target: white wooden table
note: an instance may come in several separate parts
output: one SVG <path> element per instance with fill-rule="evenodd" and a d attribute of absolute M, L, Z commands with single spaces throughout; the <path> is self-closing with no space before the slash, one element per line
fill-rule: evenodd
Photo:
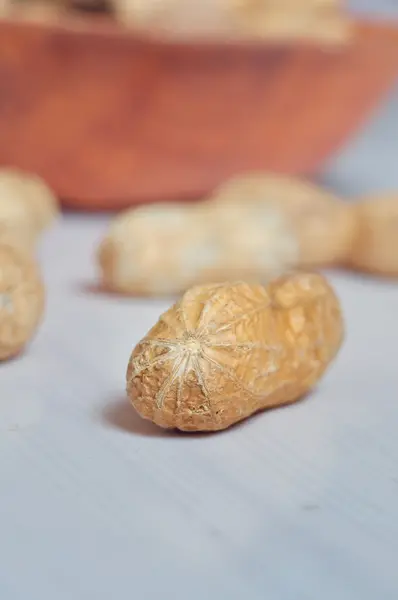
<path fill-rule="evenodd" d="M 99 296 L 90 289 L 95 277 L 91 253 L 105 226 L 104 219 L 68 217 L 50 234 L 44 245 L 42 260 L 48 287 L 48 307 L 45 321 L 34 344 L 22 359 L 0 366 L 0 599 L 7 600 L 106 600 L 124 598 L 155 599 L 160 596 L 171 599 L 274 600 L 396 600 L 398 591 L 398 396 L 397 392 L 398 286 L 345 275 L 331 277 L 342 300 L 347 322 L 347 341 L 335 365 L 311 397 L 297 405 L 259 415 L 242 425 L 219 435 L 195 436 L 164 433 L 136 416 L 124 397 L 125 368 L 132 347 L 155 321 L 168 302 L 120 299 Z"/>

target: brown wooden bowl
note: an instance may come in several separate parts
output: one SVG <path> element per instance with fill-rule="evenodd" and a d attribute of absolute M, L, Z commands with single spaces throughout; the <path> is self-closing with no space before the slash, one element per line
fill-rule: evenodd
<path fill-rule="evenodd" d="M 398 29 L 386 24 L 357 23 L 355 43 L 344 49 L 336 50 L 300 45 L 293 46 L 170 43 L 140 39 L 112 24 L 91 17 L 77 23 L 38 24 L 4 21 L 0 25 L 0 163 L 35 172 L 45 178 L 68 206 L 85 209 L 118 209 L 134 203 L 172 199 L 190 199 L 202 196 L 228 177 L 241 171 L 263 169 L 292 174 L 312 173 L 357 129 L 394 81 L 398 73 Z"/>

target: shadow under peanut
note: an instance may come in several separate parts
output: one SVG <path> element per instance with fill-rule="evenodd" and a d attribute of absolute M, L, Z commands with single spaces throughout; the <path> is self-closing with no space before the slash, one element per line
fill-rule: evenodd
<path fill-rule="evenodd" d="M 128 299 L 132 300 L 136 299 L 153 300 L 166 300 L 173 304 L 179 296 L 179 294 L 166 294 L 151 295 L 143 291 L 129 292 L 114 290 L 99 281 L 86 282 L 82 281 L 74 288 L 79 294 L 120 299 Z"/>
<path fill-rule="evenodd" d="M 147 437 L 170 438 L 180 438 L 180 439 L 192 437 L 196 438 L 208 436 L 216 432 L 185 432 L 174 429 L 163 429 L 150 421 L 142 418 L 130 403 L 127 397 L 120 394 L 111 399 L 102 412 L 102 422 L 106 427 L 115 429 L 138 436 Z"/>
<path fill-rule="evenodd" d="M 130 403 L 127 397 L 122 394 L 116 395 L 112 398 L 102 411 L 101 419 L 104 425 L 108 428 L 116 429 L 133 435 L 145 437 L 172 438 L 182 439 L 225 435 L 232 430 L 240 429 L 259 419 L 265 418 L 269 411 L 289 409 L 289 407 L 295 404 L 301 403 L 306 400 L 312 395 L 312 390 L 295 401 L 284 404 L 279 406 L 261 409 L 247 418 L 223 430 L 213 431 L 182 431 L 175 429 L 163 429 L 150 421 L 142 418 Z"/>
<path fill-rule="evenodd" d="M 162 437 L 169 436 L 170 432 L 162 429 L 151 422 L 142 418 L 129 402 L 127 397 L 120 394 L 109 401 L 102 412 L 102 421 L 106 427 L 120 430 L 135 435 L 149 437 Z"/>

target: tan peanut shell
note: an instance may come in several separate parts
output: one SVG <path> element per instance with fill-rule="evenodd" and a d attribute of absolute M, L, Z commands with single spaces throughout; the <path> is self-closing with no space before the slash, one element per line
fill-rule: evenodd
<path fill-rule="evenodd" d="M 207 216 L 206 226 L 213 229 L 214 237 L 218 242 L 219 252 L 213 263 L 196 283 L 242 279 L 246 281 L 259 282 L 263 283 L 282 274 L 299 263 L 299 246 L 295 231 L 290 222 L 279 208 L 268 203 L 245 204 L 244 199 L 240 202 L 228 204 L 215 202 L 211 199 L 201 204 L 201 208 Z"/>
<path fill-rule="evenodd" d="M 166 312 L 133 351 L 127 369 L 127 393 L 133 405 L 140 415 L 164 428 L 176 428 L 189 431 L 208 431 L 224 429 L 263 409 L 294 402 L 304 395 L 320 378 L 338 351 L 343 339 L 343 322 L 338 299 L 323 276 L 303 273 L 286 276 L 273 281 L 267 287 L 242 283 L 229 283 L 199 286 L 191 289 L 173 306 Z"/>
<path fill-rule="evenodd" d="M 351 247 L 356 225 L 356 218 L 350 204 L 343 201 L 324 189 L 300 178 L 286 177 L 264 173 L 250 173 L 232 179 L 220 186 L 213 194 L 213 202 L 225 204 L 228 211 L 234 205 L 240 206 L 245 213 L 253 207 L 263 204 L 273 205 L 284 213 L 297 237 L 299 248 L 299 264 L 306 268 L 322 266 L 337 265 L 345 262 Z"/>
<path fill-rule="evenodd" d="M 230 15 L 231 9 L 229 0 L 200 0 L 200 2 L 193 2 L 189 0 L 114 0 L 115 12 L 119 20 L 135 28 L 173 36 L 183 37 L 196 35 L 203 36 L 223 35 L 231 29 Z"/>
<path fill-rule="evenodd" d="M 314 11 L 337 10 L 341 10 L 344 4 L 344 0 L 228 0 L 230 4 L 237 10 L 250 12 L 251 11 L 255 12 L 274 9 L 279 7 L 290 13 L 299 10 Z"/>
<path fill-rule="evenodd" d="M 199 36 L 235 39 L 259 38 L 263 39 L 292 40 L 303 39 L 335 43 L 345 42 L 350 36 L 351 31 L 348 24 L 348 20 L 341 8 L 340 3 L 333 0 L 314 0 L 294 2 L 269 2 L 262 0 L 203 0 L 192 2 L 192 0 L 113 0 L 118 19 L 135 27 L 163 34 L 188 37 L 199 35 Z"/>
<path fill-rule="evenodd" d="M 19 251 L 24 253 L 28 256 L 34 256 L 36 250 L 37 240 L 37 236 L 30 227 L 26 228 L 20 227 L 16 229 L 0 229 L 0 244 L 4 244 L 13 247 Z"/>
<path fill-rule="evenodd" d="M 42 317 L 44 306 L 44 288 L 41 276 L 36 263 L 25 254 L 21 253 L 11 246 L 0 243 L 0 360 L 8 359 L 18 354 L 30 340 L 34 334 Z"/>
<path fill-rule="evenodd" d="M 356 269 L 372 273 L 394 277 L 398 276 L 398 196 L 393 194 L 384 196 L 365 199 L 353 205 L 357 219 L 357 228 L 350 256 L 350 264 Z"/>
<path fill-rule="evenodd" d="M 98 258 L 103 286 L 118 293 L 156 295 L 180 293 L 193 285 L 213 281 L 242 278 L 257 281 L 265 281 L 282 273 L 296 264 L 298 257 L 298 245 L 294 234 L 281 212 L 270 206 L 260 206 L 248 212 L 244 220 L 240 211 L 226 211 L 209 202 L 193 206 L 186 206 L 175 204 L 164 204 L 128 210 L 114 220 L 98 251 Z"/>
<path fill-rule="evenodd" d="M 38 234 L 51 225 L 56 218 L 59 212 L 58 202 L 54 194 L 43 180 L 34 174 L 26 173 L 14 168 L 2 168 L 0 171 L 0 195 L 3 199 L 3 202 L 14 203 L 24 207 L 25 213 L 30 222 L 32 229 Z"/>
<path fill-rule="evenodd" d="M 285 41 L 296 40 L 302 40 L 330 44 L 343 44 L 352 39 L 352 26 L 350 21 L 336 2 L 267 2 L 263 0 L 243 0 L 238 14 L 241 24 L 241 28 L 250 36 L 262 39 Z"/>
<path fill-rule="evenodd" d="M 97 255 L 103 286 L 107 289 L 116 292 L 135 295 L 165 295 L 178 293 L 190 287 L 208 264 L 212 264 L 218 252 L 217 242 L 213 238 L 211 228 L 207 228 L 202 215 L 190 207 L 171 203 L 141 207 L 125 211 L 114 219 L 105 237 L 100 244 Z"/>
<path fill-rule="evenodd" d="M 7 15 L 11 12 L 10 11 L 11 0 L 0 0 L 0 17 L 9 16 Z"/>
<path fill-rule="evenodd" d="M 34 251 L 38 236 L 32 224 L 32 220 L 24 202 L 20 195 L 10 196 L 7 192 L 8 186 L 4 186 L 4 182 L 0 176 L 0 242 L 8 243 L 30 254 Z"/>

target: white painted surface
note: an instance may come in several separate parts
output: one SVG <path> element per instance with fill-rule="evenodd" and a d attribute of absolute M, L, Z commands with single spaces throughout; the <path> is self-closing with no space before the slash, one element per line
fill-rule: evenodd
<path fill-rule="evenodd" d="M 130 350 L 155 321 L 168 302 L 107 298 L 89 291 L 95 276 L 91 254 L 106 224 L 102 218 L 70 217 L 50 234 L 44 245 L 42 258 L 48 289 L 48 307 L 45 322 L 34 344 L 22 359 L 0 366 L 0 523 L 0 599 L 5 600 L 103 600 L 125 598 L 154 599 L 160 596 L 172 599 L 329 600 L 396 600 L 398 589 L 396 562 L 398 551 L 398 411 L 396 358 L 398 286 L 345 275 L 332 276 L 346 313 L 348 337 L 341 355 L 315 393 L 301 404 L 260 415 L 224 434 L 205 436 L 165 434 L 137 417 L 124 398 L 124 376 Z"/>

